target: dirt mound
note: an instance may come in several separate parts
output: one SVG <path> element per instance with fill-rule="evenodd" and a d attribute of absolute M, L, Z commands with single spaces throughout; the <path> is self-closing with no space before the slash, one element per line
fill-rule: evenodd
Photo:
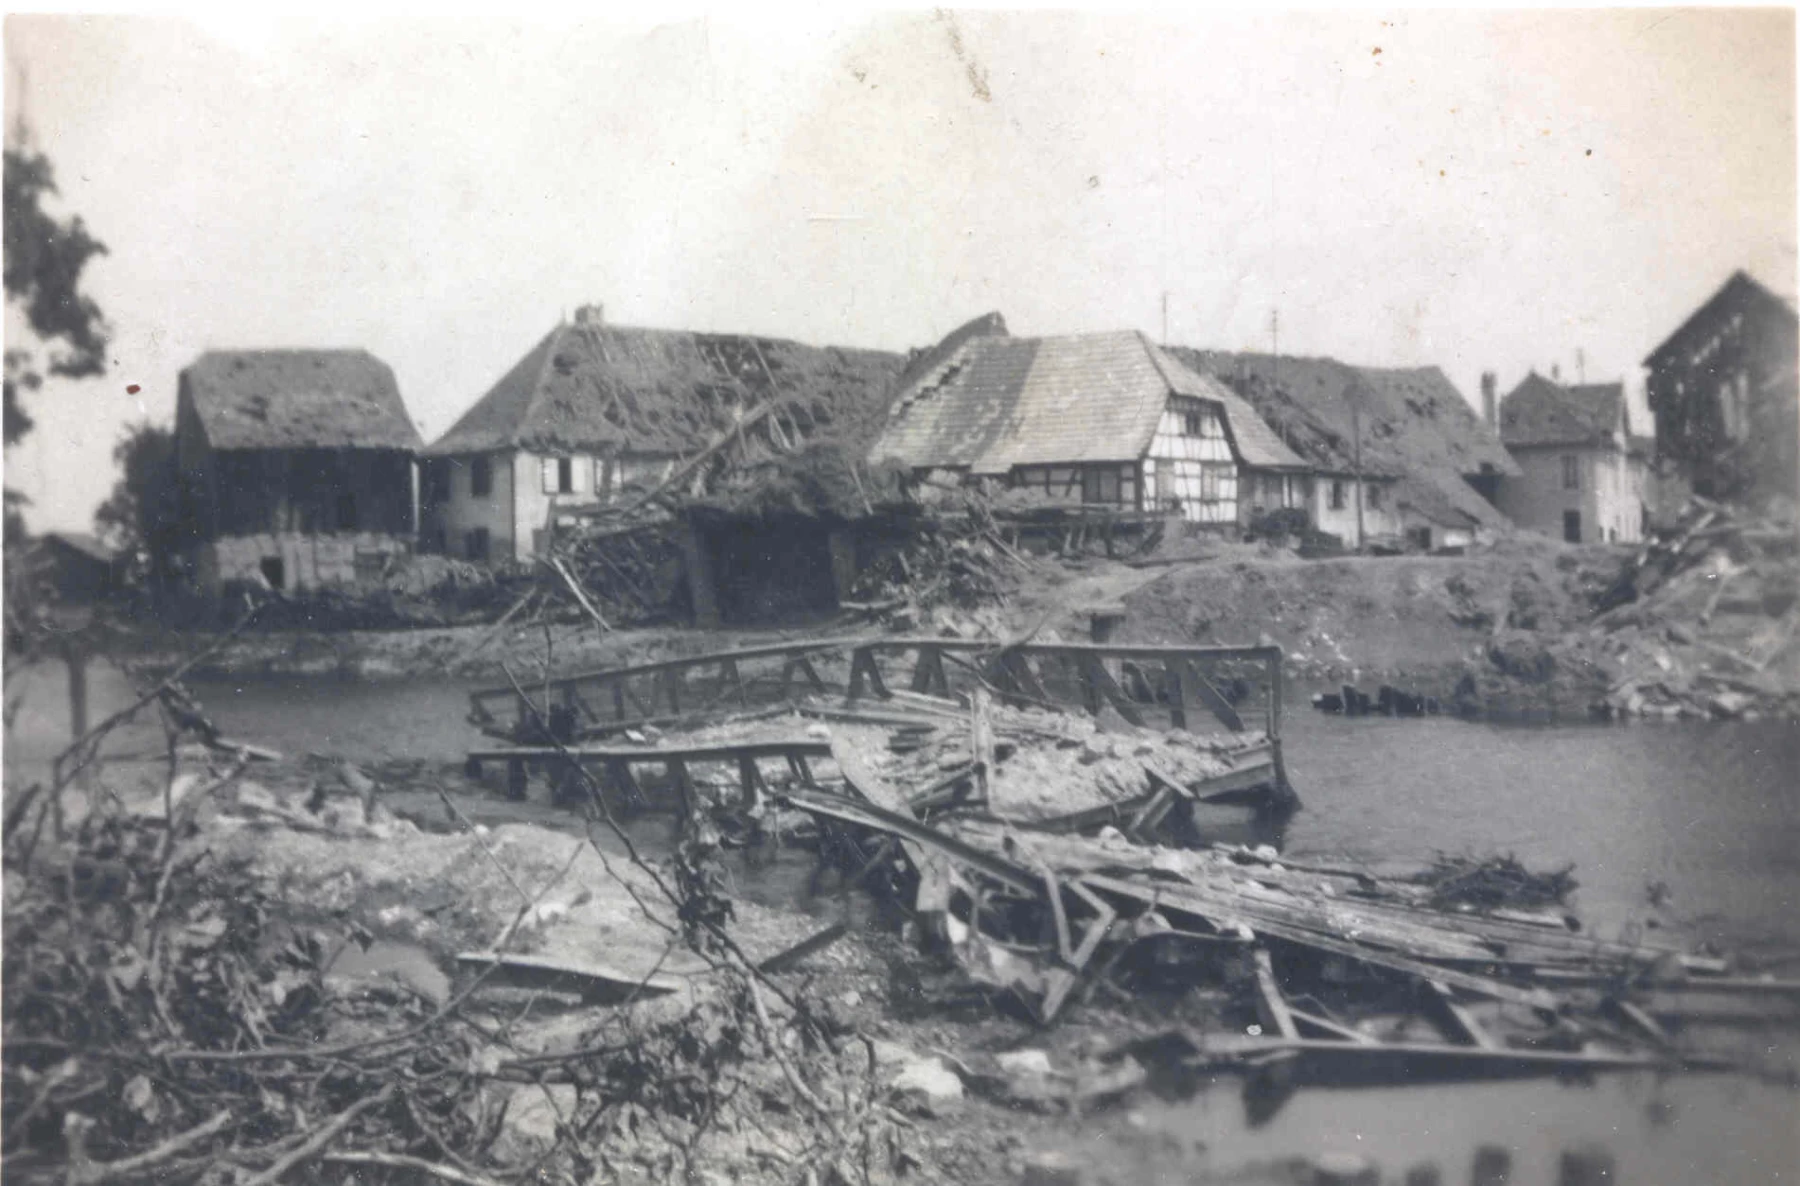
<path fill-rule="evenodd" d="M 1178 567 L 1126 597 L 1125 637 L 1139 642 L 1245 644 L 1266 636 L 1285 649 L 1290 671 L 1307 678 L 1351 681 L 1377 676 L 1399 679 L 1446 696 L 1471 662 L 1486 662 L 1492 650 L 1516 635 L 1558 631 L 1586 616 L 1588 600 L 1616 561 L 1618 553 L 1521 538 L 1467 556 L 1346 557 L 1314 561 L 1276 555 Z"/>

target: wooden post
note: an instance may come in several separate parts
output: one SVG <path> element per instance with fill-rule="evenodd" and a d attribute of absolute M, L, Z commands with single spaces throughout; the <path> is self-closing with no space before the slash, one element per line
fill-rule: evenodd
<path fill-rule="evenodd" d="M 702 533 L 691 520 L 685 520 L 681 533 L 681 545 L 684 563 L 684 577 L 687 584 L 696 625 L 706 629 L 717 629 L 721 623 L 714 567 Z"/>
<path fill-rule="evenodd" d="M 1286 1039 L 1297 1039 L 1300 1035 L 1281 993 L 1273 972 L 1271 958 L 1267 949 L 1259 946 L 1253 954 L 1255 976 L 1258 993 L 1258 1014 L 1265 1028 Z"/>
<path fill-rule="evenodd" d="M 854 534 L 849 527 L 835 527 L 828 532 L 828 545 L 835 598 L 839 604 L 852 598 L 854 584 L 857 573 L 856 547 Z"/>
<path fill-rule="evenodd" d="M 68 672 L 71 733 L 72 739 L 79 739 L 87 733 L 89 726 L 89 703 L 87 677 L 87 657 L 79 643 L 69 642 L 64 644 L 63 653 Z"/>

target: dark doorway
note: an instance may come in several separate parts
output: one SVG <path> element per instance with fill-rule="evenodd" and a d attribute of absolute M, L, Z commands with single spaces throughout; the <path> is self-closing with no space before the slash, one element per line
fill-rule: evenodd
<path fill-rule="evenodd" d="M 260 561 L 259 567 L 263 576 L 273 590 L 282 590 L 285 586 L 285 572 L 284 561 L 279 557 L 266 557 Z"/>
<path fill-rule="evenodd" d="M 790 622 L 813 618 L 838 608 L 827 525 L 802 515 L 719 521 L 706 524 L 701 536 L 712 557 L 720 618 L 735 624 Z"/>
<path fill-rule="evenodd" d="M 1582 543 L 1581 512 L 1570 510 L 1563 513 L 1563 535 L 1566 542 L 1575 543 Z"/>

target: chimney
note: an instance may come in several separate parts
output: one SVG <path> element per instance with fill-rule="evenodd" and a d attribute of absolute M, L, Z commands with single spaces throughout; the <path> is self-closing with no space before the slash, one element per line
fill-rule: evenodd
<path fill-rule="evenodd" d="M 1496 373 L 1491 371 L 1484 371 L 1480 377 L 1480 387 L 1483 418 L 1490 427 L 1497 427 Z"/>
<path fill-rule="evenodd" d="M 604 325 L 604 306 L 598 303 L 579 306 L 575 313 L 575 325 L 586 326 L 598 327 Z"/>
<path fill-rule="evenodd" d="M 1551 369 L 1551 379 L 1553 382 L 1560 383 L 1560 365 L 1553 363 Z"/>

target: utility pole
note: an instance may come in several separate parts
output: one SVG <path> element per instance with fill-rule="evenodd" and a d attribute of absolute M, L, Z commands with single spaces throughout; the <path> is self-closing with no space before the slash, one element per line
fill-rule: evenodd
<path fill-rule="evenodd" d="M 1362 470 L 1360 440 L 1360 389 L 1355 383 L 1348 390 L 1351 414 L 1353 443 L 1353 463 L 1355 490 L 1356 534 L 1356 549 L 1359 554 L 1363 552 L 1365 544 L 1364 527 L 1364 484 Z"/>
<path fill-rule="evenodd" d="M 1162 294 L 1162 327 L 1161 344 L 1166 349 L 1169 341 L 1168 314 L 1169 294 L 1165 289 Z"/>
<path fill-rule="evenodd" d="M 1578 384 L 1585 384 L 1585 359 L 1584 352 L 1581 348 L 1577 348 L 1576 356 L 1578 379 Z"/>
<path fill-rule="evenodd" d="M 1271 388 L 1278 388 L 1279 374 L 1279 308 L 1271 308 L 1272 361 Z"/>

